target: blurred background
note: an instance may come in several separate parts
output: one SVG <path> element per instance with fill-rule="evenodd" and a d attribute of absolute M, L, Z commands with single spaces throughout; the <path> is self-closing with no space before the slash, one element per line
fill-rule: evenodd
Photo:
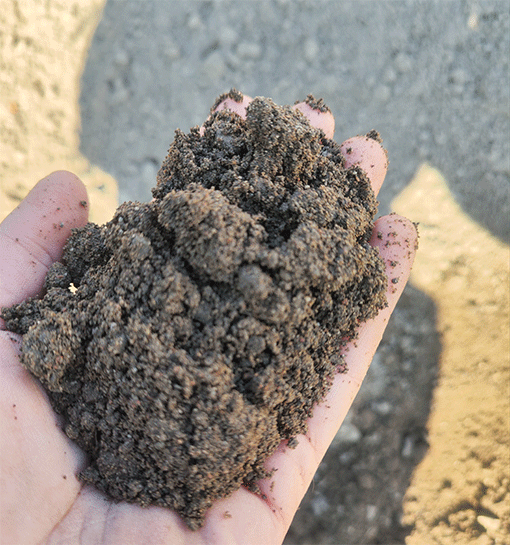
<path fill-rule="evenodd" d="M 508 1 L 490 1 L 190 0 L 86 0 L 64 3 L 53 0 L 4 0 L 0 21 L 0 219 L 13 209 L 40 177 L 59 167 L 73 170 L 86 182 L 91 198 L 91 220 L 100 223 L 108 220 L 119 201 L 149 200 L 156 173 L 178 127 L 184 131 L 203 122 L 217 95 L 233 87 L 250 96 L 270 96 L 279 104 L 292 104 L 310 93 L 325 100 L 336 118 L 336 141 L 377 129 L 389 153 L 390 167 L 380 199 L 380 214 L 395 210 L 420 223 L 421 246 L 411 282 L 396 310 L 358 398 L 325 458 L 287 536 L 287 544 L 392 543 L 510 543 L 509 406 L 508 274 L 510 138 L 509 100 L 510 6 Z"/>
<path fill-rule="evenodd" d="M 83 75 L 80 102 L 82 117 L 81 149 L 86 156 L 118 179 L 121 199 L 148 200 L 155 175 L 177 128 L 185 131 L 203 121 L 216 96 L 233 86 L 249 96 L 270 96 L 279 104 L 292 104 L 310 93 L 325 100 L 336 116 L 338 141 L 377 128 L 390 154 L 391 166 L 381 199 L 383 210 L 387 212 L 390 200 L 407 184 L 421 162 L 426 160 L 444 173 L 456 198 L 469 213 L 499 236 L 508 238 L 510 210 L 508 189 L 510 144 L 508 139 L 509 49 L 508 2 L 404 2 L 351 2 L 316 0 L 220 0 L 216 1 L 108 0 L 92 43 Z"/>

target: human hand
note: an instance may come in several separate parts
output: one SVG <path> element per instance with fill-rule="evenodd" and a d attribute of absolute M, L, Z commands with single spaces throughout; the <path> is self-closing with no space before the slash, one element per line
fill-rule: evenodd
<path fill-rule="evenodd" d="M 4 330 L 0 331 L 0 430 L 4 439 L 0 452 L 0 532 L 6 544 L 57 543 L 116 543 L 121 544 L 210 543 L 281 544 L 302 498 L 324 454 L 345 416 L 362 382 L 392 311 L 407 281 L 414 256 L 417 235 L 412 222 L 395 215 L 380 218 L 375 224 L 371 245 L 378 247 L 386 264 L 388 279 L 388 306 L 373 319 L 360 326 L 359 337 L 344 349 L 348 372 L 336 376 L 331 389 L 322 403 L 316 406 L 305 436 L 298 436 L 298 447 L 289 450 L 284 442 L 267 461 L 267 468 L 277 468 L 273 476 L 260 482 L 261 496 L 242 488 L 227 498 L 216 501 L 207 514 L 205 524 L 199 531 L 191 532 L 176 513 L 160 507 L 145 508 L 123 502 L 113 503 L 91 486 L 83 486 L 75 476 L 87 465 L 86 456 L 64 434 L 44 392 L 37 382 L 19 363 L 18 356 L 20 337 Z M 52 263 L 59 260 L 63 246 L 72 228 L 84 225 L 87 217 L 86 192 L 80 181 L 69 172 L 56 172 L 41 181 L 20 205 L 0 226 L 0 306 L 9 306 L 41 292 L 46 272 Z M 374 140 L 364 137 L 355 137 L 341 145 L 348 165 L 357 164 L 367 172 L 375 192 L 379 191 L 386 173 L 387 159 L 382 147 Z M 316 112 L 302 102 L 296 106 L 331 139 L 335 130 L 332 114 Z M 250 99 L 246 96 L 241 104 L 226 99 L 218 108 L 228 107 L 243 116 Z"/>

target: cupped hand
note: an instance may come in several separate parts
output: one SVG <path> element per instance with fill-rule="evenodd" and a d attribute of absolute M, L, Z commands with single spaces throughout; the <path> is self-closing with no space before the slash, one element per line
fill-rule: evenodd
<path fill-rule="evenodd" d="M 75 476 L 87 465 L 86 456 L 63 433 L 59 417 L 54 413 L 46 395 L 38 383 L 19 363 L 20 337 L 6 330 L 0 318 L 0 428 L 2 440 L 0 451 L 0 532 L 4 544 L 106 544 L 258 544 L 281 544 L 302 498 L 322 458 L 343 420 L 363 380 L 390 316 L 407 282 L 414 257 L 417 238 L 416 230 L 410 221 L 395 214 L 377 219 L 370 244 L 378 248 L 386 265 L 388 306 L 375 317 L 360 326 L 358 338 L 343 349 L 348 369 L 346 373 L 337 375 L 327 396 L 315 409 L 309 421 L 307 435 L 298 436 L 298 446 L 290 450 L 284 441 L 267 462 L 268 469 L 276 469 L 273 476 L 260 482 L 261 493 L 257 495 L 242 487 L 229 497 L 215 502 L 207 514 L 204 527 L 192 533 L 176 513 L 161 507 L 144 508 L 123 502 L 115 503 L 90 486 L 83 486 Z M 52 174 L 38 183 L 25 199 L 0 225 L 0 307 L 9 306 L 41 293 L 46 272 L 52 263 L 60 259 L 63 246 L 73 227 L 80 227 L 87 222 L 88 201 L 84 185 L 71 173 L 60 171 Z M 343 143 L 342 148 L 348 166 L 357 166 L 367 172 L 376 195 L 383 183 L 387 168 L 386 153 L 377 141 L 367 137 L 354 137 Z M 334 119 L 331 114 L 314 110 L 304 102 L 295 106 L 330 139 L 334 135 Z M 218 108 L 229 108 L 244 117 L 251 98 L 245 96 L 241 104 L 227 98 Z"/>

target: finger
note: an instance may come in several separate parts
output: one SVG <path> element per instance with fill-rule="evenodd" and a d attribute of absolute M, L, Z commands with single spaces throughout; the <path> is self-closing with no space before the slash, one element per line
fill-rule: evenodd
<path fill-rule="evenodd" d="M 417 234 L 415 227 L 409 220 L 396 215 L 382 217 L 376 222 L 371 242 L 373 246 L 378 248 L 385 263 L 388 280 L 387 292 L 388 306 L 374 318 L 361 325 L 358 338 L 349 344 L 344 353 L 348 369 L 346 373 L 336 375 L 331 388 L 323 401 L 314 408 L 313 416 L 309 419 L 307 435 L 298 436 L 298 446 L 294 449 L 289 449 L 284 441 L 266 463 L 266 469 L 276 469 L 274 476 L 260 482 L 262 497 L 271 508 L 278 520 L 288 527 L 299 505 L 324 454 L 339 428 L 358 391 L 382 336 L 390 315 L 394 308 L 408 279 L 416 250 Z"/>
<path fill-rule="evenodd" d="M 238 114 L 241 118 L 246 119 L 246 109 L 247 107 L 253 99 L 247 95 L 242 95 L 242 99 L 238 100 L 228 97 L 219 103 L 213 111 L 215 112 L 227 109 L 232 111 Z"/>
<path fill-rule="evenodd" d="M 239 92 L 235 97 L 231 96 L 227 96 L 222 100 L 212 109 L 212 113 L 220 111 L 227 109 L 232 111 L 238 114 L 241 118 L 246 119 L 246 109 L 247 107 L 253 99 L 247 95 L 243 95 Z M 205 131 L 203 124 L 200 128 L 200 135 L 203 136 Z M 209 115 L 207 119 L 208 119 L 212 116 Z"/>
<path fill-rule="evenodd" d="M 302 112 L 308 119 L 311 125 L 314 127 L 322 130 L 328 139 L 332 139 L 334 135 L 335 125 L 334 115 L 329 110 L 325 111 L 322 111 L 318 108 L 314 108 L 305 102 L 300 102 L 292 107 Z"/>
<path fill-rule="evenodd" d="M 368 136 L 356 136 L 345 141 L 341 146 L 341 150 L 345 158 L 345 164 L 346 168 L 356 165 L 365 171 L 371 182 L 375 195 L 377 195 L 384 181 L 388 167 L 388 162 L 387 153 L 380 143 L 376 140 Z"/>
<path fill-rule="evenodd" d="M 60 259 L 65 241 L 69 236 L 72 228 L 84 225 L 87 221 L 88 209 L 88 199 L 85 187 L 77 177 L 67 171 L 57 171 L 37 183 L 27 196 L 19 205 L 0 225 L 0 307 L 10 306 L 32 296 L 39 294 L 42 288 L 45 276 L 51 264 Z"/>
<path fill-rule="evenodd" d="M 309 424 L 308 438 L 318 456 L 322 458 L 345 416 L 364 379 L 373 357 L 382 337 L 390 316 L 396 305 L 409 278 L 417 247 L 417 230 L 409 219 L 393 214 L 376 220 L 370 244 L 378 249 L 385 264 L 385 270 L 387 277 L 387 285 L 386 294 L 388 306 L 379 312 L 375 317 L 360 325 L 357 338 L 343 350 L 347 372 L 337 376 L 333 386 L 323 403 L 318 406 Z"/>
<path fill-rule="evenodd" d="M 42 388 L 20 364 L 17 357 L 19 337 L 2 330 L 0 336 L 0 421 L 1 435 L 10 438 L 11 448 L 1 450 L 0 465 L 10 477 L 0 483 L 2 503 L 0 510 L 9 513 L 9 518 L 2 527 L 8 535 L 17 535 L 16 542 L 36 542 L 52 528 L 69 508 L 78 493 L 81 486 L 74 475 L 83 467 L 85 460 L 83 453 L 65 436 Z M 0 306 L 9 306 L 41 291 L 45 275 L 50 265 L 61 257 L 62 248 L 73 227 L 83 225 L 87 219 L 88 201 L 84 186 L 75 176 L 67 172 L 56 172 L 39 182 L 22 202 L 0 225 Z M 26 524 L 26 512 L 38 513 Z"/>
<path fill-rule="evenodd" d="M 345 141 L 341 146 L 341 150 L 345 157 L 345 167 L 358 166 L 365 171 L 370 181 L 375 194 L 377 195 L 384 181 L 388 167 L 388 160 L 386 151 L 378 141 L 371 137 L 367 136 L 356 136 Z M 302 102 L 294 105 L 294 108 L 300 110 L 308 119 L 311 125 L 324 131 L 326 138 L 332 139 L 334 135 L 335 125 L 334 115 L 328 110 L 322 112 L 320 108 L 314 108 L 306 102 Z"/>

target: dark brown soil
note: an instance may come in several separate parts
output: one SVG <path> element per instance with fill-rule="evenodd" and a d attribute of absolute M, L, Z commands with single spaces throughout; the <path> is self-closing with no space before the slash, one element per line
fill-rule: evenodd
<path fill-rule="evenodd" d="M 45 296 L 2 311 L 9 328 L 24 335 L 21 361 L 43 384 L 56 411 L 65 417 L 67 435 L 90 455 L 91 464 L 79 477 L 115 499 L 167 506 L 179 512 L 192 530 L 199 527 L 210 504 L 244 485 L 256 490 L 255 481 L 267 475 L 264 462 L 280 442 L 305 431 L 314 404 L 322 398 L 334 373 L 345 369 L 338 349 L 355 335 L 355 327 L 385 306 L 386 277 L 379 253 L 368 245 L 377 204 L 367 177 L 358 167 L 345 169 L 339 146 L 310 125 L 302 113 L 258 97 L 248 107 L 246 121 L 227 110 L 212 114 L 201 136 L 198 126 L 186 135 L 179 131 L 160 170 L 151 203 L 123 203 L 111 221 L 102 226 L 91 224 L 74 231 L 65 248 L 62 263 L 55 264 L 47 275 Z"/>

